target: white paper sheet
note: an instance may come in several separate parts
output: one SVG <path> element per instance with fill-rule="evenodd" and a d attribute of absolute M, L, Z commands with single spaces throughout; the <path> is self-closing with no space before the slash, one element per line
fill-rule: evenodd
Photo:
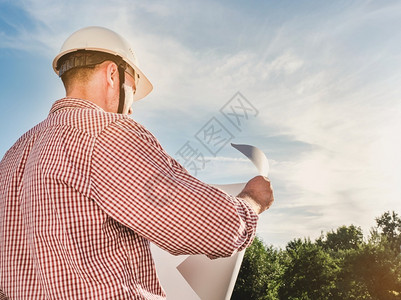
<path fill-rule="evenodd" d="M 151 250 L 154 258 L 158 275 L 162 285 L 166 292 L 168 300 L 229 300 L 231 296 L 238 274 L 245 251 L 242 251 L 228 258 L 222 258 L 211 260 L 203 255 L 179 256 L 174 256 L 152 244 Z M 267 176 L 269 169 L 268 161 L 262 150 L 250 145 L 230 144 L 251 160 L 256 167 L 259 175 Z M 212 185 L 223 190 L 229 194 L 236 195 L 242 190 L 246 183 L 236 183 L 238 184 Z"/>

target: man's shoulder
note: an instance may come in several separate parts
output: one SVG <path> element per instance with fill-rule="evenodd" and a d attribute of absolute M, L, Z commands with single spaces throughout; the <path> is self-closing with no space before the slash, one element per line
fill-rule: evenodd
<path fill-rule="evenodd" d="M 117 142 L 124 145 L 128 146 L 132 144 L 145 146 L 154 148 L 159 150 L 159 151 L 163 149 L 156 137 L 144 126 L 128 116 L 124 115 L 114 121 L 109 123 L 99 135 L 102 140 L 108 140 L 108 142 L 113 143 Z"/>
<path fill-rule="evenodd" d="M 108 123 L 106 132 L 108 131 L 115 132 L 121 135 L 126 136 L 135 136 L 140 137 L 149 141 L 157 142 L 156 137 L 144 126 L 128 116 L 120 115 L 122 116 L 112 122 Z"/>
<path fill-rule="evenodd" d="M 130 116 L 116 113 L 107 112 L 89 101 L 80 99 L 75 99 L 65 98 L 55 102 L 45 123 L 49 127 L 68 127 L 73 130 L 83 132 L 92 137 L 97 138 L 101 136 L 111 141 L 115 139 L 141 139 L 160 148 L 159 143 L 154 135 L 141 124 L 132 119 Z"/>
<path fill-rule="evenodd" d="M 127 117 L 120 114 L 104 112 L 105 111 L 89 101 L 78 99 L 62 99 L 57 101 L 56 101 L 52 108 L 48 117 L 45 121 L 47 125 L 51 127 L 56 126 L 64 126 L 71 127 L 77 130 L 85 132 L 92 136 L 97 136 L 108 127 L 112 124 L 126 118 Z"/>

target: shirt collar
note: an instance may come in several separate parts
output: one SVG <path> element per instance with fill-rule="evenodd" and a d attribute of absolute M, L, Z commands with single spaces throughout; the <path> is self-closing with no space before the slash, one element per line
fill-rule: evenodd
<path fill-rule="evenodd" d="M 52 114 L 59 110 L 64 109 L 69 109 L 82 108 L 93 109 L 97 110 L 104 111 L 102 108 L 92 102 L 91 101 L 77 98 L 69 98 L 67 97 L 56 101 L 52 106 L 51 111 L 50 109 L 50 114 Z"/>

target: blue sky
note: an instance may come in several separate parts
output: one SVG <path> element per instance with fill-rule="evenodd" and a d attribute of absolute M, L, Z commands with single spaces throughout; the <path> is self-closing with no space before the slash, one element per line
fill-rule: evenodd
<path fill-rule="evenodd" d="M 171 155 L 178 158 L 178 152 L 187 142 L 209 161 L 195 176 L 209 183 L 223 183 L 245 181 L 257 172 L 240 154 L 227 145 L 213 156 L 195 136 L 214 117 L 233 135 L 232 142 L 252 144 L 262 149 L 270 159 L 270 176 L 275 187 L 276 204 L 260 218 L 258 233 L 268 245 L 282 246 L 295 237 L 317 237 L 321 232 L 352 224 L 360 226 L 367 232 L 379 215 L 388 210 L 400 211 L 401 189 L 400 131 L 401 127 L 401 38 L 399 28 L 401 17 L 401 4 L 397 1 L 156 1 L 58 1 L 42 0 L 8 1 L 0 0 L 0 140 L 0 157 L 27 130 L 46 117 L 53 102 L 65 95 L 61 82 L 53 72 L 51 64 L 63 41 L 73 32 L 82 27 L 93 25 L 109 27 L 128 38 L 137 54 L 140 66 L 154 85 L 154 90 L 146 99 L 135 103 L 133 117 L 152 131 Z M 250 115 L 237 130 L 219 111 L 239 91 L 258 111 L 257 116 Z"/>

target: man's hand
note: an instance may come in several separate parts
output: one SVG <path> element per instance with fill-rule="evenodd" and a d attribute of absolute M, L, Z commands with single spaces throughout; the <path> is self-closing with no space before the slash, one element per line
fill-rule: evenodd
<path fill-rule="evenodd" d="M 257 214 L 259 214 L 266 210 L 270 207 L 274 200 L 273 191 L 270 181 L 267 177 L 261 176 L 257 176 L 248 181 L 248 182 L 244 188 L 241 192 L 237 197 L 241 198 L 248 202 Z"/>

